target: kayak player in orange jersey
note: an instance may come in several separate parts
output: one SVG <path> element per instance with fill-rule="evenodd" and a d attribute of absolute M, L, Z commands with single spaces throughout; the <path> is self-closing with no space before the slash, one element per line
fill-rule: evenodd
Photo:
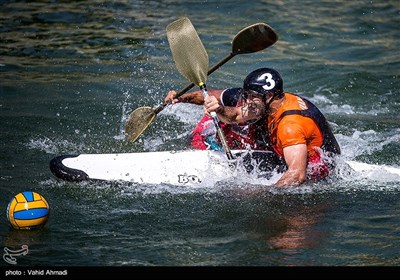
<path fill-rule="evenodd" d="M 195 136 L 205 127 L 205 123 L 210 120 L 210 112 L 215 111 L 220 121 L 228 143 L 231 149 L 244 148 L 257 150 L 264 150 L 273 149 L 286 165 L 286 170 L 280 179 L 276 182 L 276 186 L 297 186 L 308 180 L 316 181 L 325 178 L 333 169 L 335 165 L 335 156 L 340 154 L 340 148 L 325 117 L 316 106 L 306 99 L 292 93 L 283 91 L 283 81 L 280 75 L 276 70 L 269 68 L 260 68 L 250 73 L 245 79 L 242 88 L 236 88 L 221 90 L 209 90 L 209 97 L 203 98 L 201 91 L 197 91 L 185 94 L 174 100 L 175 91 L 169 91 L 164 101 L 173 103 L 182 102 L 203 105 L 206 114 L 196 128 L 193 134 L 192 146 L 203 149 L 207 146 L 200 145 Z"/>

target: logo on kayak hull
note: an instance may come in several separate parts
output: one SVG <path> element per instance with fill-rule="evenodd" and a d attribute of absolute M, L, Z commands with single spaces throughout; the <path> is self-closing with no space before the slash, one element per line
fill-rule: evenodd
<path fill-rule="evenodd" d="M 188 175 L 184 174 L 182 175 L 178 175 L 178 182 L 182 184 L 193 183 L 201 183 L 201 179 L 198 176 L 194 175 Z"/>

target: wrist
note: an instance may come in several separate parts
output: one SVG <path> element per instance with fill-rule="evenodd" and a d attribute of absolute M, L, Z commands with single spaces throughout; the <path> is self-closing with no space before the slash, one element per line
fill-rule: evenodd
<path fill-rule="evenodd" d="M 224 106 L 223 105 L 219 105 L 219 106 L 215 111 L 216 113 L 221 114 L 224 112 Z"/>

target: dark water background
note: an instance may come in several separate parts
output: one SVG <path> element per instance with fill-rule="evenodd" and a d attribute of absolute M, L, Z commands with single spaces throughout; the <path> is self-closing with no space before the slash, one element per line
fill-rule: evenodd
<path fill-rule="evenodd" d="M 165 26 L 182 16 L 190 17 L 208 52 L 211 66 L 230 53 L 232 37 L 244 27 L 257 22 L 266 22 L 278 32 L 279 40 L 275 45 L 258 53 L 237 56 L 208 78 L 208 89 L 240 85 L 247 73 L 262 66 L 277 68 L 283 76 L 286 90 L 297 93 L 313 101 L 329 119 L 343 151 L 343 159 L 398 167 L 400 159 L 400 4 L 399 0 L 371 1 L 132 1 L 0 1 L 0 212 L 0 228 L 1 248 L 20 249 L 24 244 L 29 246 L 29 255 L 17 257 L 18 265 L 11 268 L 27 266 L 283 266 L 398 266 L 400 262 L 400 177 L 382 172 L 367 174 L 338 174 L 327 182 L 285 190 L 279 190 L 263 186 L 257 181 L 233 180 L 197 190 L 163 185 L 156 186 L 98 183 L 68 183 L 56 179 L 49 170 L 49 160 L 58 154 L 136 152 L 186 149 L 186 137 L 202 115 L 202 108 L 186 104 L 166 108 L 135 144 L 124 142 L 123 126 L 130 112 L 138 107 L 160 105 L 168 89 L 182 89 L 188 83 L 176 70 L 166 37 Z M 7 204 L 16 193 L 30 189 L 42 194 L 51 205 L 50 218 L 44 229 L 37 231 L 10 230 L 5 214 Z M 11 266 L 1 259 L 0 266 Z"/>

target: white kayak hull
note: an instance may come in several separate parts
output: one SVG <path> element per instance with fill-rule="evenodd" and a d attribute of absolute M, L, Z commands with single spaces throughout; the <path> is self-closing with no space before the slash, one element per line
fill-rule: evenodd
<path fill-rule="evenodd" d="M 182 151 L 167 151 L 151 152 L 104 154 L 94 154 L 64 155 L 53 158 L 50 163 L 50 168 L 53 174 L 57 177 L 67 181 L 101 180 L 104 181 L 126 181 L 141 184 L 168 184 L 182 186 L 188 186 L 199 185 L 203 183 L 210 185 L 223 180 L 234 177 L 239 172 L 245 172 L 244 168 L 232 167 L 232 162 L 228 161 L 224 152 L 207 150 L 186 150 Z M 257 166 L 270 162 L 272 153 L 268 152 L 252 152 L 252 159 L 249 158 L 249 152 L 245 151 L 232 151 L 235 157 L 239 158 L 237 166 L 241 164 L 246 166 L 247 172 Z M 364 172 L 378 172 L 382 171 L 396 175 L 400 177 L 400 169 L 393 167 L 375 165 L 352 161 L 346 161 L 355 171 Z M 277 165 L 273 164 L 269 166 L 267 171 L 263 168 L 264 176 L 269 172 L 277 171 Z"/>
<path fill-rule="evenodd" d="M 211 183 L 229 178 L 235 175 L 238 170 L 232 167 L 231 163 L 227 159 L 225 153 L 218 151 L 187 150 L 183 151 L 168 151 L 133 153 L 97 154 L 65 155 L 54 158 L 50 163 L 50 169 L 56 177 L 69 181 L 97 180 L 112 181 L 127 181 L 142 184 L 167 184 L 187 186 L 188 185 L 197 185 L 204 182 Z M 241 151 L 232 151 L 236 157 L 245 157 L 250 153 Z M 268 156 L 273 154 L 269 152 L 257 152 L 257 155 L 261 154 Z M 259 160 L 255 164 L 259 164 Z"/>

